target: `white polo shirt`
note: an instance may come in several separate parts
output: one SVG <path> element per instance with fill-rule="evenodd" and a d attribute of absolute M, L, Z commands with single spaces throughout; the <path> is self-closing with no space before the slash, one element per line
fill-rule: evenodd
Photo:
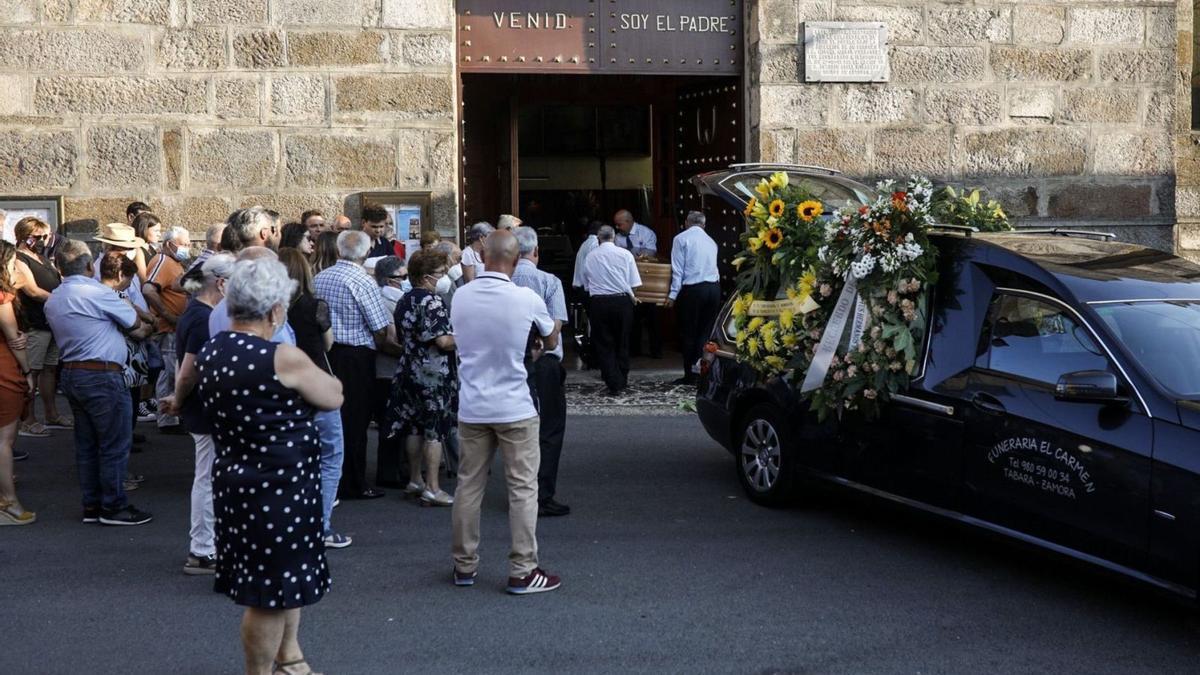
<path fill-rule="evenodd" d="M 531 327 L 544 337 L 553 333 L 554 323 L 543 300 L 533 290 L 517 286 L 501 273 L 484 271 L 475 280 L 456 291 L 451 309 L 451 318 L 459 359 L 459 421 L 471 424 L 505 424 L 533 418 L 538 414 L 530 394 L 524 360 Z"/>
<path fill-rule="evenodd" d="M 633 289 L 642 285 L 636 262 L 632 253 L 616 246 L 613 242 L 604 242 L 588 255 L 584 263 L 585 269 L 584 279 L 585 287 L 590 296 L 633 295 Z"/>
<path fill-rule="evenodd" d="M 472 247 L 468 246 L 462 249 L 461 263 L 464 268 L 469 267 L 474 267 L 476 272 L 476 276 L 480 275 L 486 270 L 481 256 Z"/>

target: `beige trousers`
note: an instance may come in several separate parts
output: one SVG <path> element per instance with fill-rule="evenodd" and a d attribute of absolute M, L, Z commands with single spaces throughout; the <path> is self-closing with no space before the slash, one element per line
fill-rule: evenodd
<path fill-rule="evenodd" d="M 463 573 L 475 572 L 479 564 L 480 522 L 481 506 L 495 449 L 499 448 L 503 461 L 508 492 L 509 516 L 512 544 L 509 560 L 510 577 L 525 577 L 538 566 L 536 531 L 538 503 L 537 475 L 540 463 L 539 434 L 539 417 L 534 418 L 503 424 L 459 424 L 460 462 L 457 487 L 452 512 L 453 534 L 453 557 L 456 570 Z"/>

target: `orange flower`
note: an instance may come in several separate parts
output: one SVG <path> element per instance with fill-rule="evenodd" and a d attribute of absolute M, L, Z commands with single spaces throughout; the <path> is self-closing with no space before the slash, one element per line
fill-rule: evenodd
<path fill-rule="evenodd" d="M 807 200 L 797 206 L 797 214 L 799 218 L 805 222 L 810 222 L 821 215 L 824 210 L 821 202 L 814 200 Z"/>
<path fill-rule="evenodd" d="M 764 242 L 768 249 L 773 250 L 778 249 L 782 243 L 784 238 L 782 230 L 778 227 L 774 227 L 769 229 L 765 238 Z"/>
<path fill-rule="evenodd" d="M 745 210 L 744 215 L 748 217 L 751 216 L 753 211 L 757 204 L 756 198 L 752 197 Z"/>
<path fill-rule="evenodd" d="M 776 199 L 769 204 L 769 211 L 770 215 L 776 218 L 781 217 L 784 213 L 786 206 L 782 199 Z"/>
<path fill-rule="evenodd" d="M 902 191 L 893 192 L 892 199 L 892 205 L 897 211 L 904 212 L 907 210 L 907 206 L 906 201 L 907 197 L 907 193 Z"/>

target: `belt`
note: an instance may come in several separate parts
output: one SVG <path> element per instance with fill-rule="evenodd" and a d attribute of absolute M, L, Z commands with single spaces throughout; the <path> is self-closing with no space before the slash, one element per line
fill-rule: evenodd
<path fill-rule="evenodd" d="M 631 298 L 628 294 L 623 293 L 621 294 L 595 295 L 589 296 L 593 299 L 598 299 Z"/>
<path fill-rule="evenodd" d="M 78 361 L 66 362 L 62 364 L 63 369 L 72 370 L 109 371 L 115 372 L 124 370 L 124 366 L 116 363 L 98 360 L 84 360 Z"/>

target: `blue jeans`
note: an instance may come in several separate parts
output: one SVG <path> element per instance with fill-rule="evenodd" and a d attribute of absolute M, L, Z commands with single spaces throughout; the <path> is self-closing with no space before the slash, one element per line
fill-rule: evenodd
<path fill-rule="evenodd" d="M 123 486 L 132 442 L 132 404 L 127 386 L 122 372 L 63 369 L 61 377 L 62 387 L 70 404 L 75 420 L 74 431 L 77 465 L 82 493 L 82 503 L 85 508 L 99 507 L 105 510 L 118 510 L 126 506 L 127 502 Z"/>
<path fill-rule="evenodd" d="M 338 486 L 341 478 L 344 453 L 343 432 L 340 410 L 317 412 L 313 418 L 317 426 L 321 446 L 320 467 L 320 474 L 323 508 L 323 524 L 326 535 L 333 533 L 330 526 L 333 504 L 337 497 Z"/>

